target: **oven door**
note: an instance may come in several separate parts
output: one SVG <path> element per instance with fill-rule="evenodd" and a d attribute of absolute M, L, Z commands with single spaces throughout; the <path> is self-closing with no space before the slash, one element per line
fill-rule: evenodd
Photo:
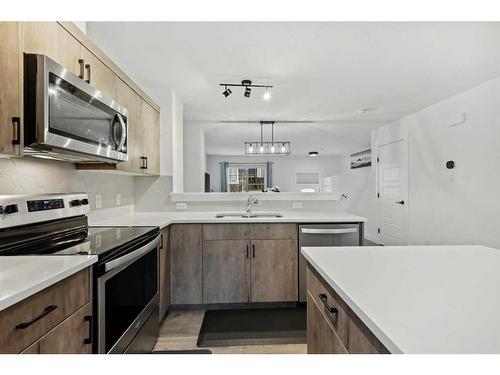
<path fill-rule="evenodd" d="M 97 299 L 98 325 L 97 329 L 98 339 L 98 353 L 123 353 L 132 341 L 139 333 L 159 303 L 159 252 L 160 236 L 156 236 L 154 240 L 129 253 L 107 262 L 103 265 L 105 273 L 97 278 Z"/>
<path fill-rule="evenodd" d="M 89 84 L 46 56 L 41 55 L 25 54 L 25 96 L 26 100 L 25 111 L 25 145 L 37 151 L 46 151 L 87 155 L 90 160 L 119 161 L 128 161 L 127 147 L 128 111 L 113 100 Z"/>

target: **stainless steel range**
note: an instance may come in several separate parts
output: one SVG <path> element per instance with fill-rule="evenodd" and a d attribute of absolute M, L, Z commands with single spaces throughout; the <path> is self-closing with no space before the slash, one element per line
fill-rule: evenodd
<path fill-rule="evenodd" d="M 59 194 L 37 196 L 0 196 L 0 256 L 33 255 L 69 255 L 84 254 L 97 255 L 99 260 L 94 266 L 93 273 L 94 280 L 93 285 L 93 330 L 94 334 L 93 351 L 97 353 L 147 353 L 153 348 L 158 336 L 159 268 L 159 258 L 160 236 L 158 227 L 89 227 L 86 215 L 89 211 L 89 200 L 85 193 Z"/>

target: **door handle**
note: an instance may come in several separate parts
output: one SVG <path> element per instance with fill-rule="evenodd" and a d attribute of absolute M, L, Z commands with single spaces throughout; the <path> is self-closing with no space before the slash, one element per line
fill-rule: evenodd
<path fill-rule="evenodd" d="M 84 319 L 84 321 L 88 322 L 89 324 L 88 338 L 85 338 L 84 340 L 84 344 L 91 344 L 93 340 L 92 339 L 92 331 L 93 333 L 92 324 L 92 316 L 85 316 Z"/>
<path fill-rule="evenodd" d="M 81 79 L 84 79 L 84 71 L 85 67 L 84 60 L 82 59 L 78 59 L 78 62 L 80 66 L 80 73 L 78 77 Z"/>
<path fill-rule="evenodd" d="M 403 205 L 405 204 L 404 200 L 399 201 L 395 202 L 395 203 Z"/>
<path fill-rule="evenodd" d="M 87 71 L 87 77 L 86 82 L 90 84 L 91 82 L 91 66 L 90 64 L 86 64 L 85 67 Z"/>
<path fill-rule="evenodd" d="M 30 326 L 47 315 L 51 312 L 58 308 L 57 307 L 56 305 L 49 305 L 44 309 L 42 313 L 30 321 L 28 322 L 24 322 L 19 324 L 14 328 L 19 329 L 24 329 Z"/>

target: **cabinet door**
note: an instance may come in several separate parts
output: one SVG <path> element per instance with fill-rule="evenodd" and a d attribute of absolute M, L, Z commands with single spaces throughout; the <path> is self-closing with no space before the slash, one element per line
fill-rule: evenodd
<path fill-rule="evenodd" d="M 251 266 L 251 302 L 297 301 L 298 297 L 298 266 L 297 259 L 298 255 L 297 242 L 294 240 L 251 240 L 252 251 Z"/>
<path fill-rule="evenodd" d="M 41 339 L 39 345 L 39 350 L 41 354 L 88 354 L 92 352 L 91 334 L 91 325 L 92 321 L 88 318 L 92 316 L 91 305 L 87 304 L 72 315 L 56 327 Z"/>
<path fill-rule="evenodd" d="M 218 240 L 216 241 L 204 241 L 203 246 L 203 303 L 241 303 L 248 302 L 249 296 L 249 270 L 250 262 L 248 261 L 250 250 L 250 242 L 243 240 Z"/>
<path fill-rule="evenodd" d="M 347 354 L 347 351 L 335 333 L 335 332 L 324 317 L 321 311 L 309 293 L 308 292 L 307 301 L 307 354 Z"/>
<path fill-rule="evenodd" d="M 80 76 L 80 66 L 79 59 L 82 59 L 82 44 L 76 39 L 60 25 L 56 22 L 23 22 L 22 26 L 23 32 L 23 51 L 27 53 L 34 53 L 46 55 L 50 58 L 63 66 L 74 74 Z"/>
<path fill-rule="evenodd" d="M 19 22 L 0 22 L 0 124 L 0 154 L 18 156 L 20 151 L 20 147 L 13 144 L 13 140 L 21 136 L 17 134 L 20 132 L 20 123 L 16 123 L 15 118 L 20 118 L 21 106 L 21 94 L 20 71 L 21 67 L 19 45 Z"/>
<path fill-rule="evenodd" d="M 171 273 L 171 301 L 172 305 L 192 304 L 202 304 L 202 228 L 201 224 L 179 224 L 173 225 L 170 229 Z"/>
<path fill-rule="evenodd" d="M 83 46 L 82 50 L 83 58 L 85 65 L 90 65 L 89 69 L 85 69 L 85 80 L 90 80 L 90 84 L 114 100 L 116 97 L 117 83 L 119 79 L 111 69 L 110 69 L 99 59 L 91 52 Z M 89 78 L 88 71 L 90 70 L 90 76 Z"/>
<path fill-rule="evenodd" d="M 140 158 L 142 153 L 141 146 L 142 141 L 141 120 L 142 101 L 131 88 L 122 81 L 119 78 L 116 82 L 116 99 L 119 104 L 127 108 L 128 112 L 128 136 L 127 140 L 128 160 L 127 162 L 122 162 L 117 164 L 117 169 L 121 171 L 136 173 L 142 173 L 141 166 L 141 160 Z"/>
<path fill-rule="evenodd" d="M 169 228 L 167 227 L 161 230 L 162 238 L 162 247 L 160 251 L 160 292 L 159 315 L 159 320 L 161 321 L 168 310 L 170 306 L 170 261 L 169 238 Z"/>
<path fill-rule="evenodd" d="M 146 102 L 142 100 L 142 114 L 141 118 L 142 138 L 142 156 L 146 158 L 146 168 L 142 169 L 144 174 L 155 175 L 160 175 L 160 146 L 159 142 L 160 136 L 160 114 Z"/>

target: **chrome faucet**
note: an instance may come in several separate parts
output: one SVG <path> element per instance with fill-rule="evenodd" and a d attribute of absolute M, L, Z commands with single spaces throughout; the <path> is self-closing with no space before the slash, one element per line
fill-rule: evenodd
<path fill-rule="evenodd" d="M 259 200 L 252 195 L 254 194 L 250 194 L 247 201 L 247 207 L 246 212 L 250 214 L 251 212 L 252 203 L 253 204 L 258 204 L 259 202 Z"/>

